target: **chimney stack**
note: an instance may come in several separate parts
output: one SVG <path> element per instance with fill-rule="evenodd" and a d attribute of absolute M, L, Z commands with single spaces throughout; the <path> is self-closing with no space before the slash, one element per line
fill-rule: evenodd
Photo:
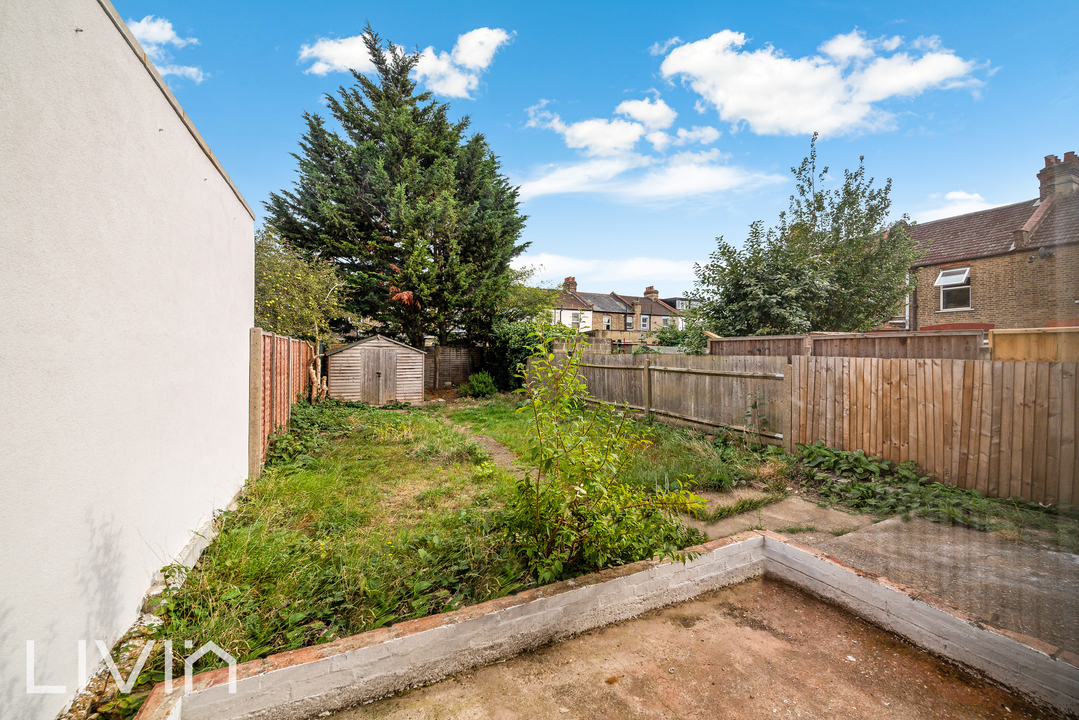
<path fill-rule="evenodd" d="M 1079 190 L 1079 158 L 1073 150 L 1065 153 L 1063 161 L 1054 155 L 1045 156 L 1045 166 L 1037 175 L 1040 182 L 1040 199 L 1045 200 L 1051 197 L 1064 197 L 1072 195 Z"/>
<path fill-rule="evenodd" d="M 575 278 L 571 276 L 565 278 L 563 285 L 564 290 L 568 292 L 576 292 L 577 288 L 577 284 Z"/>
<path fill-rule="evenodd" d="M 659 295 L 658 291 L 652 286 L 647 286 L 644 292 L 644 297 L 654 300 L 658 299 Z"/>

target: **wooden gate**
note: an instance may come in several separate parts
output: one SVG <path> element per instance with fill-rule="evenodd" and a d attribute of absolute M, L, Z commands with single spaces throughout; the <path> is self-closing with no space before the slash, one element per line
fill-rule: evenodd
<path fill-rule="evenodd" d="M 365 353 L 365 361 L 368 365 L 363 375 L 363 401 L 378 406 L 396 402 L 396 386 L 397 352 L 393 350 L 379 348 Z"/>

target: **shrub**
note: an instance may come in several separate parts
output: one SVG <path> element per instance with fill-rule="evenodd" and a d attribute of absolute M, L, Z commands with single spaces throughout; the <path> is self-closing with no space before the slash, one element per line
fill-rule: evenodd
<path fill-rule="evenodd" d="M 486 365 L 498 389 L 505 391 L 512 391 L 522 386 L 523 368 L 528 359 L 542 347 L 550 348 L 550 344 L 557 340 L 566 340 L 575 332 L 566 326 L 537 321 L 523 321 L 519 322 L 500 322 L 495 325 L 492 339 L 485 356 Z"/>
<path fill-rule="evenodd" d="M 493 379 L 487 371 L 481 371 L 471 375 L 469 379 L 460 387 L 460 391 L 466 396 L 476 398 L 487 398 L 494 394 L 497 390 Z"/>
<path fill-rule="evenodd" d="M 523 391 L 528 403 L 518 410 L 531 417 L 534 435 L 524 457 L 533 469 L 520 480 L 506 508 L 506 525 L 509 542 L 525 556 L 533 573 L 541 584 L 572 575 L 659 556 L 685 561 L 682 549 L 703 539 L 699 531 L 688 529 L 674 516 L 677 511 L 691 512 L 704 506 L 704 501 L 673 483 L 674 487 L 644 488 L 621 480 L 622 471 L 646 442 L 646 431 L 636 432 L 636 425 L 620 411 L 608 405 L 592 410 L 584 408 L 588 390 L 578 371 L 582 355 L 572 351 L 567 359 L 542 350 L 533 355 Z M 545 349 L 550 339 L 541 328 L 536 335 L 536 346 Z"/>

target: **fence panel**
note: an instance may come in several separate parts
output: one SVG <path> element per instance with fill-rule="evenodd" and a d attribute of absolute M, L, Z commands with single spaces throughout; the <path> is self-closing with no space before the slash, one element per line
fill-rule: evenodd
<path fill-rule="evenodd" d="M 784 395 L 784 375 L 787 366 L 785 357 L 758 356 L 598 355 L 584 355 L 581 370 L 592 397 L 603 402 L 628 405 L 632 409 L 645 410 L 647 371 L 651 398 L 651 412 L 657 415 L 705 426 L 740 431 L 760 432 L 763 441 L 773 443 L 781 442 L 790 416 L 790 390 Z"/>
<path fill-rule="evenodd" d="M 435 366 L 435 352 L 439 350 L 439 369 L 437 381 L 439 386 L 444 386 L 447 382 L 458 385 L 467 381 L 471 374 L 483 367 L 484 359 L 483 348 L 477 348 L 446 346 L 427 353 L 424 359 L 425 366 L 424 371 L 425 389 L 429 390 L 436 389 Z"/>
<path fill-rule="evenodd" d="M 917 359 L 835 358 L 805 356 L 793 358 L 790 443 L 810 443 L 819 440 L 839 449 L 858 450 L 897 461 L 912 460 L 937 479 L 993 497 L 1021 496 L 1030 501 L 1073 503 L 1079 495 L 1079 381 L 1079 363 Z"/>
<path fill-rule="evenodd" d="M 984 334 L 982 330 L 960 330 L 956 331 L 928 332 L 813 333 L 808 335 L 723 338 L 709 340 L 709 353 L 713 355 L 763 356 L 787 356 L 811 355 L 822 357 L 865 357 L 888 358 L 965 359 L 976 360 L 982 358 Z M 1073 336 L 1079 342 L 1079 332 Z"/>
<path fill-rule="evenodd" d="M 1012 360 L 1058 362 L 1079 362 L 1079 327 L 1062 327 L 1058 328 L 1043 328 L 996 330 L 989 330 L 989 342 L 993 360 Z"/>
<path fill-rule="evenodd" d="M 289 424 L 291 416 L 291 407 L 301 393 L 306 393 L 310 387 L 309 368 L 313 359 L 313 349 L 307 341 L 262 331 L 259 347 L 252 346 L 252 352 L 261 356 L 261 376 L 257 387 L 252 386 L 252 392 L 258 395 L 258 402 L 253 402 L 251 424 L 259 430 L 258 462 L 250 464 L 253 471 L 265 458 L 270 435 Z"/>

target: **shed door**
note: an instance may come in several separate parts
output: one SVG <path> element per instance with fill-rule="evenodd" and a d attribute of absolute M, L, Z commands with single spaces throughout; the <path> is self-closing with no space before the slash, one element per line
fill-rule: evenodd
<path fill-rule="evenodd" d="M 383 405 L 396 402 L 396 377 L 397 355 L 396 350 L 378 348 L 365 352 L 365 362 L 363 390 L 363 401 L 375 405 Z"/>
<path fill-rule="evenodd" d="M 397 350 L 378 349 L 380 371 L 379 382 L 379 405 L 397 402 L 396 393 Z"/>

